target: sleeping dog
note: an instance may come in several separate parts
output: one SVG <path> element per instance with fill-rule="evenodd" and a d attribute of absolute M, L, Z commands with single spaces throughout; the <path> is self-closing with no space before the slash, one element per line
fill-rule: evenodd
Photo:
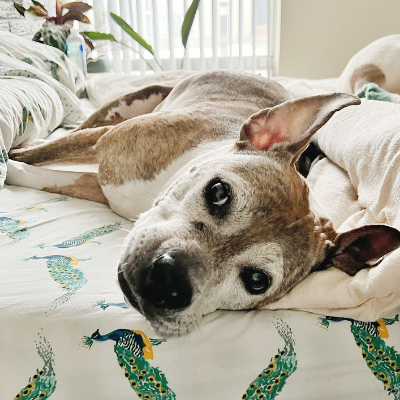
<path fill-rule="evenodd" d="M 352 275 L 399 246 L 400 235 L 397 230 L 384 226 L 370 226 L 337 235 L 322 208 L 315 200 L 305 180 L 296 170 L 296 164 L 317 130 L 344 107 L 357 106 L 361 100 L 350 94 L 334 93 L 293 100 L 283 87 L 271 80 L 251 74 L 225 71 L 214 71 L 190 75 L 173 87 L 166 85 L 155 85 L 121 97 L 103 107 L 76 131 L 61 139 L 24 149 L 16 149 L 10 152 L 11 159 L 22 162 L 10 164 L 8 182 L 106 203 L 117 213 L 128 218 L 138 218 L 127 238 L 118 268 L 118 280 L 127 302 L 142 313 L 160 335 L 180 335 L 191 331 L 204 315 L 218 309 L 238 310 L 259 308 L 281 297 L 312 272 L 332 265 Z M 56 171 L 26 164 L 66 163 L 98 162 L 98 174 Z"/>

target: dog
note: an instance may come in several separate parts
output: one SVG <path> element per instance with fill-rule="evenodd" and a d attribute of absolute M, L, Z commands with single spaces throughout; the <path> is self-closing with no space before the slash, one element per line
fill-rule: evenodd
<path fill-rule="evenodd" d="M 351 275 L 375 262 L 400 245 L 400 234 L 396 229 L 385 226 L 368 226 L 338 235 L 313 196 L 305 180 L 295 169 L 301 155 L 307 147 L 316 131 L 344 107 L 356 107 L 361 101 L 351 94 L 332 93 L 293 100 L 283 87 L 272 80 L 248 73 L 228 71 L 213 71 L 193 74 L 180 81 L 176 86 L 154 85 L 121 97 L 101 108 L 76 131 L 67 136 L 45 144 L 10 151 L 10 158 L 21 162 L 10 165 L 8 182 L 106 203 L 118 214 L 136 220 L 133 230 L 128 234 L 118 268 L 118 280 L 127 302 L 142 313 L 160 336 L 184 335 L 194 329 L 204 315 L 219 309 L 236 310 L 257 309 L 281 297 L 312 272 L 334 266 Z M 59 172 L 41 168 L 37 165 L 67 162 L 99 162 L 98 173 Z"/>

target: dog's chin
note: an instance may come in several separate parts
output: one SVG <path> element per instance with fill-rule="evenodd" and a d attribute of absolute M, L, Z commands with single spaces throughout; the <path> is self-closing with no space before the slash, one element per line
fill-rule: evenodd
<path fill-rule="evenodd" d="M 179 318 L 175 320 L 168 320 L 164 319 L 156 320 L 149 320 L 150 323 L 156 334 L 164 338 L 177 337 L 186 335 L 193 331 L 198 325 L 198 322 L 189 320 L 180 320 Z"/>

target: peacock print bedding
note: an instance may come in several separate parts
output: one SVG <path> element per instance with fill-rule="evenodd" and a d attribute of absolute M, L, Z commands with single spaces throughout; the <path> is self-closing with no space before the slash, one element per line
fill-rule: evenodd
<path fill-rule="evenodd" d="M 0 238 L 1 260 L 0 299 L 0 399 L 107 400 L 141 398 L 159 400 L 164 399 L 195 400 L 274 399 L 279 395 L 279 399 L 375 399 L 400 398 L 400 324 L 398 315 L 373 322 L 363 322 L 295 311 L 219 311 L 206 316 L 201 324 L 188 336 L 166 339 L 157 336 L 148 323 L 138 312 L 127 308 L 116 281 L 116 267 L 120 249 L 132 223 L 117 216 L 106 206 L 91 202 L 19 187 L 5 185 L 0 195 Z"/>

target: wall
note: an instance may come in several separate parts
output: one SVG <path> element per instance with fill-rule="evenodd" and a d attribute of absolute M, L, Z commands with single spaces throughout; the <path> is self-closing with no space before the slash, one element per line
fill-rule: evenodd
<path fill-rule="evenodd" d="M 282 0 L 281 37 L 281 46 L 279 75 L 301 78 L 310 78 L 315 79 L 339 76 L 350 58 L 359 50 L 374 40 L 383 36 L 400 32 L 400 0 Z"/>

